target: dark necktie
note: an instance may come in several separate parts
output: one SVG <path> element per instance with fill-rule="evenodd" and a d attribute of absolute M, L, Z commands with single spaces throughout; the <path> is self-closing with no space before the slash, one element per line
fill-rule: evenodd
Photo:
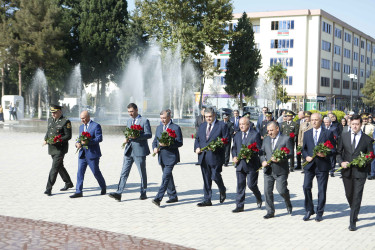
<path fill-rule="evenodd" d="M 363 132 L 363 133 L 367 133 L 365 132 L 366 130 L 365 131 L 366 126 L 367 125 L 364 125 Z"/>
<path fill-rule="evenodd" d="M 208 130 L 206 136 L 206 140 L 208 140 L 211 130 L 211 128 L 212 124 L 209 124 Z"/>
<path fill-rule="evenodd" d="M 356 142 L 356 135 L 358 135 L 354 133 L 354 137 L 352 143 L 352 152 L 356 151 L 355 150 Z"/>
<path fill-rule="evenodd" d="M 318 130 L 315 130 L 314 142 L 315 146 L 317 145 L 318 141 Z"/>
<path fill-rule="evenodd" d="M 85 124 L 84 132 L 87 132 L 87 124 Z"/>
<path fill-rule="evenodd" d="M 243 134 L 242 144 L 245 144 L 247 136 L 247 133 L 246 132 L 244 133 Z"/>

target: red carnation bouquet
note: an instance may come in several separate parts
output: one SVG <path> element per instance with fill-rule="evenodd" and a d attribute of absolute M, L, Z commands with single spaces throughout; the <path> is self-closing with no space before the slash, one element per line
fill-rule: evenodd
<path fill-rule="evenodd" d="M 290 150 L 286 147 L 281 147 L 280 149 L 276 149 L 273 154 L 270 160 L 268 161 L 267 162 L 267 166 L 270 165 L 273 159 L 277 161 L 279 161 L 283 159 L 286 159 L 288 154 L 290 153 Z M 257 172 L 261 170 L 263 167 L 262 165 L 257 171 Z"/>
<path fill-rule="evenodd" d="M 192 134 L 191 137 L 193 139 L 195 139 L 196 138 L 196 134 Z"/>
<path fill-rule="evenodd" d="M 162 144 L 167 147 L 173 144 L 174 144 L 174 140 L 177 136 L 176 135 L 175 130 L 174 130 L 167 128 L 166 131 L 163 131 L 160 138 L 157 138 L 157 139 L 159 142 L 158 150 L 161 148 L 160 144 Z M 153 153 L 153 158 L 156 154 L 157 153 Z"/>
<path fill-rule="evenodd" d="M 289 135 L 290 138 L 293 139 L 295 138 L 295 133 L 291 132 Z"/>
<path fill-rule="evenodd" d="M 239 161 L 238 161 L 237 165 L 238 165 L 241 159 L 245 159 L 247 164 L 251 158 L 254 154 L 259 152 L 259 150 L 255 141 L 254 143 L 250 144 L 247 146 L 243 144 L 242 143 L 241 149 L 237 157 Z"/>
<path fill-rule="evenodd" d="M 88 146 L 83 144 L 85 143 L 83 142 L 89 142 L 92 136 L 91 135 L 89 132 L 82 132 L 80 136 L 76 139 L 76 142 L 81 143 L 82 147 L 82 148 L 87 149 L 88 149 Z M 80 149 L 79 147 L 76 152 L 77 153 Z"/>
<path fill-rule="evenodd" d="M 46 140 L 47 144 L 48 144 L 52 145 L 58 143 L 58 142 L 62 142 L 62 138 L 61 140 L 62 135 L 60 134 L 56 136 L 52 136 L 46 139 L 48 140 Z"/>
<path fill-rule="evenodd" d="M 353 165 L 358 167 L 360 168 L 364 167 L 370 162 L 375 159 L 375 156 L 373 152 L 367 153 L 369 154 L 365 154 L 362 152 L 359 153 L 361 154 L 346 166 L 347 168 L 353 166 Z M 334 172 L 337 172 L 343 169 L 343 167 L 341 167 Z"/>
<path fill-rule="evenodd" d="M 217 140 L 214 140 L 210 142 L 207 146 L 202 148 L 201 150 L 202 152 L 205 151 L 209 150 L 213 152 L 217 151 L 216 150 L 216 149 L 224 147 L 224 145 L 228 144 L 229 143 L 228 138 L 222 138 L 218 137 Z"/>
<path fill-rule="evenodd" d="M 134 138 L 135 138 L 139 137 L 141 132 L 144 129 L 139 125 L 134 125 L 136 124 L 132 125 L 130 126 L 132 127 L 125 127 L 125 130 L 123 132 L 125 136 L 127 139 L 131 137 Z M 122 146 L 123 149 L 127 143 L 123 143 Z"/>
<path fill-rule="evenodd" d="M 314 148 L 313 153 L 312 159 L 314 159 L 316 157 L 317 153 L 321 153 L 327 155 L 334 147 L 330 141 L 328 140 L 324 143 L 320 143 Z M 306 161 L 302 164 L 304 168 L 307 164 L 311 163 L 310 162 Z"/>

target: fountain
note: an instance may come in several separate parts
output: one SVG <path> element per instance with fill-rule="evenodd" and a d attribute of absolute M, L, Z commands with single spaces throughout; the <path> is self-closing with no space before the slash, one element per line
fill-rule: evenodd
<path fill-rule="evenodd" d="M 32 99 L 31 97 L 32 103 L 32 107 L 36 107 L 36 101 L 37 99 L 38 113 L 38 119 L 42 119 L 42 109 L 43 111 L 42 104 L 43 100 L 45 105 L 47 116 L 47 120 L 49 116 L 49 110 L 48 91 L 48 87 L 46 78 L 43 70 L 39 68 L 38 68 L 32 80 L 32 86 L 31 84 L 32 94 Z"/>

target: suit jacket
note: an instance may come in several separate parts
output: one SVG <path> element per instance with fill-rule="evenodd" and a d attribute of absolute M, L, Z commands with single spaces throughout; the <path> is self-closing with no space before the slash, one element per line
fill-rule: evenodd
<path fill-rule="evenodd" d="M 223 138 L 229 138 L 228 128 L 226 124 L 222 121 L 216 120 L 214 125 L 207 140 L 206 139 L 206 132 L 208 124 L 207 122 L 201 123 L 199 130 L 195 139 L 194 151 L 198 148 L 202 148 L 208 145 L 211 141 L 216 140 L 218 137 Z M 225 160 L 225 152 L 224 147 L 218 149 L 214 152 L 208 150 L 199 154 L 198 157 L 198 163 L 201 164 L 204 158 L 210 165 L 215 166 L 223 165 Z"/>
<path fill-rule="evenodd" d="M 201 125 L 204 121 L 205 123 L 205 119 L 204 116 L 200 114 L 201 115 L 196 116 L 195 121 L 195 125 L 196 133 L 198 132 L 200 124 Z"/>
<path fill-rule="evenodd" d="M 263 113 L 259 115 L 256 126 L 257 132 L 259 132 L 260 133 L 262 121 L 263 121 L 264 117 Z"/>
<path fill-rule="evenodd" d="M 338 131 L 338 130 L 337 126 L 332 125 L 329 127 L 329 132 L 330 130 L 333 134 L 335 139 L 336 138 L 337 139 L 339 134 Z M 325 129 L 326 129 L 324 125 L 323 127 Z"/>
<path fill-rule="evenodd" d="M 227 125 L 228 129 L 228 132 L 231 138 L 235 137 L 234 136 L 233 133 L 234 135 L 234 125 L 231 121 L 227 120 L 229 121 L 225 123 L 226 122 L 222 121 Z"/>
<path fill-rule="evenodd" d="M 67 153 L 68 151 L 69 145 L 68 141 L 71 139 L 72 135 L 72 131 L 71 124 L 70 120 L 63 116 L 62 116 L 55 121 L 52 117 L 48 119 L 48 127 L 44 140 L 46 140 L 51 137 L 58 136 L 56 135 L 61 135 L 62 142 L 58 142 L 52 145 L 48 144 L 48 151 L 49 155 L 63 155 Z"/>
<path fill-rule="evenodd" d="M 300 124 L 298 138 L 298 145 L 301 146 L 302 146 L 303 142 L 304 133 L 308 130 L 312 129 L 313 128 L 311 122 L 307 123 L 308 122 L 304 122 Z M 307 125 L 308 124 L 310 125 Z"/>
<path fill-rule="evenodd" d="M 245 159 L 240 159 L 240 160 L 236 167 L 236 171 L 240 172 L 242 170 L 247 173 L 258 170 L 261 165 L 260 163 L 259 154 L 255 153 L 249 161 L 247 164 Z M 257 146 L 259 150 L 260 150 L 262 143 L 260 135 L 254 128 L 250 128 L 249 132 L 246 139 L 244 143 L 246 146 L 255 142 L 257 143 Z M 242 132 L 238 132 L 234 137 L 234 143 L 232 149 L 232 157 L 237 157 L 240 152 L 242 145 L 242 138 L 243 134 Z"/>
<path fill-rule="evenodd" d="M 361 137 L 353 153 L 351 143 L 351 133 L 347 132 L 348 133 L 343 133 L 338 142 L 337 153 L 337 161 L 341 167 L 341 163 L 346 161 L 350 162 L 359 156 L 361 151 L 362 153 L 367 154 L 373 151 L 372 143 L 372 139 L 368 136 L 366 134 L 362 133 Z M 346 169 L 342 169 L 342 175 L 346 177 L 361 178 L 366 178 L 370 168 L 370 164 L 360 169 L 356 166 L 352 166 Z"/>
<path fill-rule="evenodd" d="M 101 125 L 93 121 L 91 121 L 89 125 L 88 129 L 86 132 L 90 133 L 91 137 L 88 144 L 88 149 L 86 149 L 82 147 L 79 151 L 79 158 L 82 158 L 86 156 L 87 158 L 92 159 L 98 158 L 101 157 L 101 152 L 99 144 L 103 140 L 102 133 Z M 81 135 L 84 130 L 84 124 L 82 124 L 79 128 L 79 135 Z"/>
<path fill-rule="evenodd" d="M 240 131 L 239 125 L 239 121 L 241 118 L 241 116 L 240 116 L 236 119 L 238 119 L 238 124 L 236 125 L 235 121 L 235 117 L 231 117 L 230 120 L 234 125 L 233 125 L 235 133 L 236 132 Z"/>
<path fill-rule="evenodd" d="M 277 149 L 281 149 L 281 147 L 287 147 L 290 151 L 290 152 L 287 157 L 287 159 L 282 160 L 277 163 L 273 162 L 271 162 L 270 166 L 268 166 L 264 168 L 264 174 L 284 175 L 289 173 L 289 171 L 288 158 L 293 157 L 294 151 L 294 145 L 292 140 L 290 140 L 290 137 L 286 135 L 279 134 L 279 137 L 277 141 L 275 146 L 275 150 Z M 272 148 L 271 136 L 268 136 L 264 138 L 260 154 L 260 158 L 261 162 L 270 160 L 272 157 L 274 151 Z"/>
<path fill-rule="evenodd" d="M 132 150 L 134 156 L 146 156 L 150 154 L 149 146 L 148 145 L 147 140 L 151 138 L 152 138 L 152 134 L 150 124 L 148 119 L 141 116 L 139 116 L 136 121 L 136 125 L 140 125 L 143 129 L 141 132 L 139 137 L 135 139 L 129 139 L 129 142 L 126 144 L 124 154 L 126 154 Z M 127 122 L 127 126 L 130 127 L 132 124 L 133 119 L 129 118 Z"/>
<path fill-rule="evenodd" d="M 315 163 L 319 171 L 325 172 L 330 170 L 331 168 L 331 159 L 330 161 L 331 156 L 335 154 L 336 152 L 336 144 L 334 138 L 334 136 L 332 132 L 321 127 L 321 131 L 318 140 L 318 144 L 323 143 L 324 143 L 328 140 L 331 142 L 334 147 L 324 158 L 316 156 L 313 160 L 304 167 L 305 170 L 309 170 L 314 163 Z M 308 156 L 312 157 L 314 148 L 315 148 L 313 134 L 314 129 L 310 129 L 304 133 L 303 143 L 302 148 L 302 152 L 303 158 L 307 159 L 305 158 Z"/>
<path fill-rule="evenodd" d="M 183 144 L 183 139 L 181 130 L 179 126 L 171 121 L 171 122 L 168 127 L 170 129 L 174 130 L 176 134 L 177 137 L 174 139 L 174 143 L 172 145 L 165 147 L 167 146 L 160 147 L 160 150 L 158 154 L 158 161 L 160 165 L 168 166 L 172 166 L 180 162 L 180 157 L 178 148 L 182 146 Z M 163 125 L 159 125 L 156 129 L 156 131 L 152 146 L 153 150 L 159 146 L 159 142 L 157 138 L 160 138 L 163 131 Z"/>

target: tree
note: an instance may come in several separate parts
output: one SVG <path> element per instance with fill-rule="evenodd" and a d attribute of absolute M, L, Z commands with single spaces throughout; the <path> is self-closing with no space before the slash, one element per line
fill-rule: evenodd
<path fill-rule="evenodd" d="M 163 48 L 177 48 L 179 43 L 181 47 L 181 59 L 192 58 L 197 65 L 200 74 L 201 84 L 201 98 L 204 85 L 204 70 L 202 64 L 203 59 L 206 53 L 206 47 L 210 48 L 211 52 L 218 54 L 222 49 L 224 44 L 229 38 L 228 33 L 225 29 L 228 21 L 232 20 L 232 4 L 230 0 L 192 0 L 188 1 L 174 0 L 144 0 L 140 1 L 136 1 L 136 7 L 140 9 L 142 19 L 143 17 L 146 31 L 153 37 L 160 42 Z M 199 104 L 202 105 L 202 97 Z"/>
<path fill-rule="evenodd" d="M 234 30 L 233 37 L 233 45 L 231 49 L 230 59 L 227 64 L 227 71 L 225 77 L 226 86 L 225 91 L 236 98 L 239 94 L 240 102 L 240 110 L 243 110 L 243 95 L 250 96 L 254 93 L 259 74 L 258 70 L 261 66 L 262 57 L 259 50 L 255 47 L 253 27 L 250 20 L 244 12 L 238 22 L 237 26 Z"/>
<path fill-rule="evenodd" d="M 291 98 L 288 94 L 286 90 L 286 88 L 281 85 L 278 88 L 277 99 L 281 101 L 280 102 L 285 104 L 291 100 Z"/>
<path fill-rule="evenodd" d="M 364 86 L 361 90 L 361 91 L 364 96 L 362 99 L 365 104 L 369 106 L 375 106 L 375 73 L 373 72 L 370 77 L 371 78 L 368 78 Z"/>
<path fill-rule="evenodd" d="M 274 106 L 275 118 L 276 116 L 276 104 L 278 99 L 277 97 L 277 93 L 282 80 L 286 78 L 287 77 L 286 72 L 286 70 L 281 63 L 277 63 L 279 64 L 274 64 L 271 66 L 269 68 L 266 72 L 265 76 L 266 74 L 267 81 L 273 81 L 274 85 L 274 94 L 275 98 L 274 102 Z"/>

